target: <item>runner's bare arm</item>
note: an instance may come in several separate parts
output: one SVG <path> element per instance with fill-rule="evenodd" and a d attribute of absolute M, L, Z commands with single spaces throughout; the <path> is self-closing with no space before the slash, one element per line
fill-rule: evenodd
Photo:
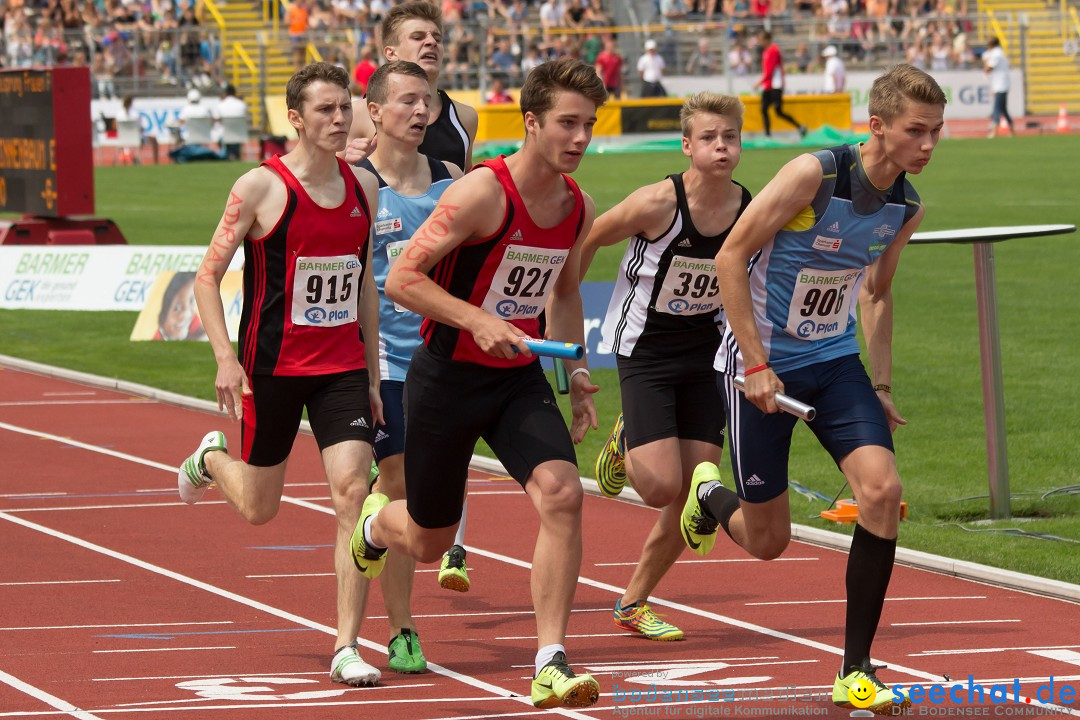
<path fill-rule="evenodd" d="M 582 298 L 581 300 L 579 280 L 582 249 L 593 225 L 595 207 L 591 197 L 584 193 L 585 217 L 579 236 L 567 256 L 565 265 L 551 291 L 551 297 L 546 308 L 548 316 L 548 331 L 552 339 L 585 345 Z M 575 444 L 581 442 L 589 428 L 597 429 L 597 415 L 592 395 L 600 389 L 584 372 L 572 376 L 570 387 L 570 398 L 572 411 L 571 436 Z M 587 356 L 577 361 L 563 361 L 567 370 L 571 375 L 576 368 L 588 368 Z"/>
<path fill-rule="evenodd" d="M 379 294 L 373 276 L 372 261 L 374 238 L 372 229 L 369 233 L 366 256 L 363 260 L 363 273 L 358 301 L 358 315 L 364 340 L 365 361 L 369 377 L 369 397 L 373 419 L 384 425 L 380 387 L 379 338 Z M 353 172 L 360 181 L 372 219 L 378 216 L 378 182 L 372 173 L 360 168 L 353 168 Z"/>
<path fill-rule="evenodd" d="M 673 183 L 666 180 L 637 189 L 618 204 L 597 218 L 590 233 L 585 240 L 581 251 L 580 280 L 583 280 L 599 248 L 613 245 L 637 234 L 652 238 L 658 236 L 670 224 L 674 211 L 675 196 Z"/>
<path fill-rule="evenodd" d="M 805 153 L 787 163 L 752 201 L 737 222 L 716 257 L 717 275 L 727 321 L 735 336 L 746 367 L 755 367 L 765 363 L 768 359 L 755 322 L 747 268 L 750 259 L 786 225 L 812 203 L 822 177 L 820 161 Z M 773 400 L 774 393 L 783 391 L 783 384 L 770 369 L 746 376 L 745 397 L 764 412 L 774 413 L 780 411 Z"/>
<path fill-rule="evenodd" d="M 502 188 L 490 169 L 481 168 L 452 183 L 443 194 L 436 208 L 411 238 L 387 276 L 385 287 L 387 297 L 420 315 L 470 332 L 482 350 L 497 357 L 512 358 L 516 352 L 530 354 L 514 326 L 463 300 L 453 297 L 426 275 L 436 263 L 464 242 L 494 234 L 503 221 L 506 201 Z"/>
<path fill-rule="evenodd" d="M 867 270 L 859 295 L 859 303 L 863 334 L 866 339 L 868 357 L 870 362 L 872 382 L 876 385 L 892 385 L 893 298 L 891 288 L 899 260 L 900 254 L 923 219 L 926 209 L 922 205 L 904 225 L 888 248 Z M 895 407 L 891 391 L 877 391 L 893 432 L 898 425 L 905 425 L 906 421 Z"/>
<path fill-rule="evenodd" d="M 241 394 L 250 392 L 248 379 L 239 363 L 228 334 L 223 303 L 220 296 L 220 285 L 229 265 L 244 239 L 258 224 L 260 207 L 267 204 L 266 195 L 271 194 L 273 180 L 270 171 L 257 167 L 240 177 L 231 190 L 225 208 L 203 260 L 198 269 L 194 292 L 201 320 L 214 353 L 218 368 L 215 384 L 219 409 L 226 409 L 233 420 L 239 419 L 241 412 Z"/>

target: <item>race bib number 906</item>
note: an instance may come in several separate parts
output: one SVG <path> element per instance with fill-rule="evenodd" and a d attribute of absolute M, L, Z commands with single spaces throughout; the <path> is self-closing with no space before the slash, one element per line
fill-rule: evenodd
<path fill-rule="evenodd" d="M 504 319 L 524 319 L 537 317 L 544 308 L 547 296 L 558 277 L 569 251 L 565 249 L 551 249 L 512 245 L 508 245 L 501 261 L 493 276 L 492 282 L 481 309 Z"/>
<path fill-rule="evenodd" d="M 854 287 L 863 269 L 851 269 L 830 271 L 804 268 L 798 272 L 789 310 L 786 332 L 798 338 L 805 340 L 818 340 L 840 335 L 846 330 Z"/>
<path fill-rule="evenodd" d="M 362 273 L 362 264 L 354 254 L 328 257 L 297 257 L 293 284 L 291 318 L 294 325 L 329 327 L 357 322 L 357 299 Z"/>

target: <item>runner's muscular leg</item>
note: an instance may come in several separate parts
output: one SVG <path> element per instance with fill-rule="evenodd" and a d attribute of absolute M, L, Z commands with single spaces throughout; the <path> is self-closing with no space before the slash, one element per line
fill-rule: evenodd
<path fill-rule="evenodd" d="M 728 527 L 731 537 L 752 556 L 762 560 L 770 560 L 779 557 L 789 544 L 791 535 L 791 521 L 788 494 L 786 490 L 780 496 L 761 503 L 751 503 L 740 499 L 740 508 L 731 516 Z"/>
<path fill-rule="evenodd" d="M 859 524 L 878 537 L 890 539 L 897 538 L 902 486 L 896 466 L 894 453 L 882 446 L 868 445 L 855 449 L 841 460 L 840 467 L 852 489 L 859 508 Z"/>
<path fill-rule="evenodd" d="M 404 628 L 417 629 L 411 614 L 410 604 L 416 561 L 406 553 L 389 553 L 381 578 L 384 599 L 392 636 L 396 635 Z M 379 490 L 392 501 L 405 499 L 404 462 L 404 454 L 396 454 L 379 460 Z"/>
<path fill-rule="evenodd" d="M 580 569 L 582 554 L 582 510 L 583 494 L 576 466 L 563 460 L 554 460 L 540 463 L 529 475 L 525 487 L 540 517 L 540 527 L 534 549 L 531 577 L 532 597 L 537 621 L 538 647 L 564 643 L 566 630 Z"/>
<path fill-rule="evenodd" d="M 363 502 L 367 495 L 367 481 L 372 455 L 371 444 L 357 440 L 348 440 L 325 448 L 321 453 L 331 492 L 331 497 L 337 520 L 334 562 L 337 581 L 337 624 L 338 634 L 335 649 L 354 641 L 358 637 L 367 599 L 370 581 L 355 570 L 350 548 L 350 538 L 358 520 Z"/>
<path fill-rule="evenodd" d="M 207 471 L 226 500 L 252 525 L 262 525 L 273 519 L 278 512 L 284 483 L 287 460 L 273 466 L 263 467 L 250 465 L 221 451 L 214 451 L 206 454 L 204 461 Z"/>
<path fill-rule="evenodd" d="M 684 482 L 682 466 L 672 460 L 680 457 L 680 440 L 676 437 L 669 437 L 653 441 L 627 450 L 625 460 L 628 479 L 646 504 L 655 508 L 663 508 L 673 503 L 681 493 L 685 498 L 685 490 L 688 486 L 688 481 Z"/>

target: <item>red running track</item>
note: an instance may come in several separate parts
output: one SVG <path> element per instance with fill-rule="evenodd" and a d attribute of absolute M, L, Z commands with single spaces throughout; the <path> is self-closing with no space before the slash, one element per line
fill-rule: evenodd
<path fill-rule="evenodd" d="M 175 495 L 175 468 L 206 430 L 224 423 L 220 416 L 0 366 L 0 608 L 0 718 L 162 718 L 179 720 L 511 718 L 562 715 L 578 718 L 768 716 L 849 717 L 825 699 L 838 665 L 842 639 L 845 554 L 796 541 L 779 561 L 752 561 L 726 539 L 704 560 L 687 552 L 659 587 L 652 606 L 687 633 L 684 642 L 656 643 L 621 632 L 611 624 L 611 608 L 628 578 L 656 512 L 630 503 L 586 495 L 583 567 L 567 642 L 570 661 L 600 679 L 603 695 L 594 708 L 537 712 L 527 700 L 535 645 L 528 570 L 537 523 L 530 503 L 515 483 L 477 471 L 471 476 L 467 540 L 473 589 L 465 595 L 438 589 L 430 565 L 417 575 L 413 607 L 432 672 L 401 676 L 386 669 L 387 625 L 377 582 L 368 603 L 362 655 L 385 673 L 378 688 L 354 689 L 331 683 L 326 676 L 333 640 L 332 515 L 315 443 L 301 435 L 289 465 L 285 504 L 273 523 L 249 527 L 212 490 L 197 507 L 183 506 Z M 1080 605 L 909 568 L 897 566 L 874 651 L 888 666 L 881 679 L 906 686 L 960 681 L 959 702 L 916 705 L 916 716 L 1061 717 L 1080 715 L 1075 696 L 1056 707 L 1025 701 L 1054 678 L 1054 699 L 1080 686 Z M 985 687 L 982 703 L 967 698 L 969 684 Z M 238 428 L 227 427 L 230 441 L 238 441 Z"/>

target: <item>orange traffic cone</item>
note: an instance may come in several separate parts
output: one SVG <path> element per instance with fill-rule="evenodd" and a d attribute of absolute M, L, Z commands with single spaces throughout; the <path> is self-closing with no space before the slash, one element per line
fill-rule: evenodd
<path fill-rule="evenodd" d="M 1070 127 L 1066 107 L 1066 105 L 1063 101 L 1059 106 L 1059 111 L 1057 125 L 1056 129 L 1058 133 L 1066 133 L 1070 131 Z"/>

